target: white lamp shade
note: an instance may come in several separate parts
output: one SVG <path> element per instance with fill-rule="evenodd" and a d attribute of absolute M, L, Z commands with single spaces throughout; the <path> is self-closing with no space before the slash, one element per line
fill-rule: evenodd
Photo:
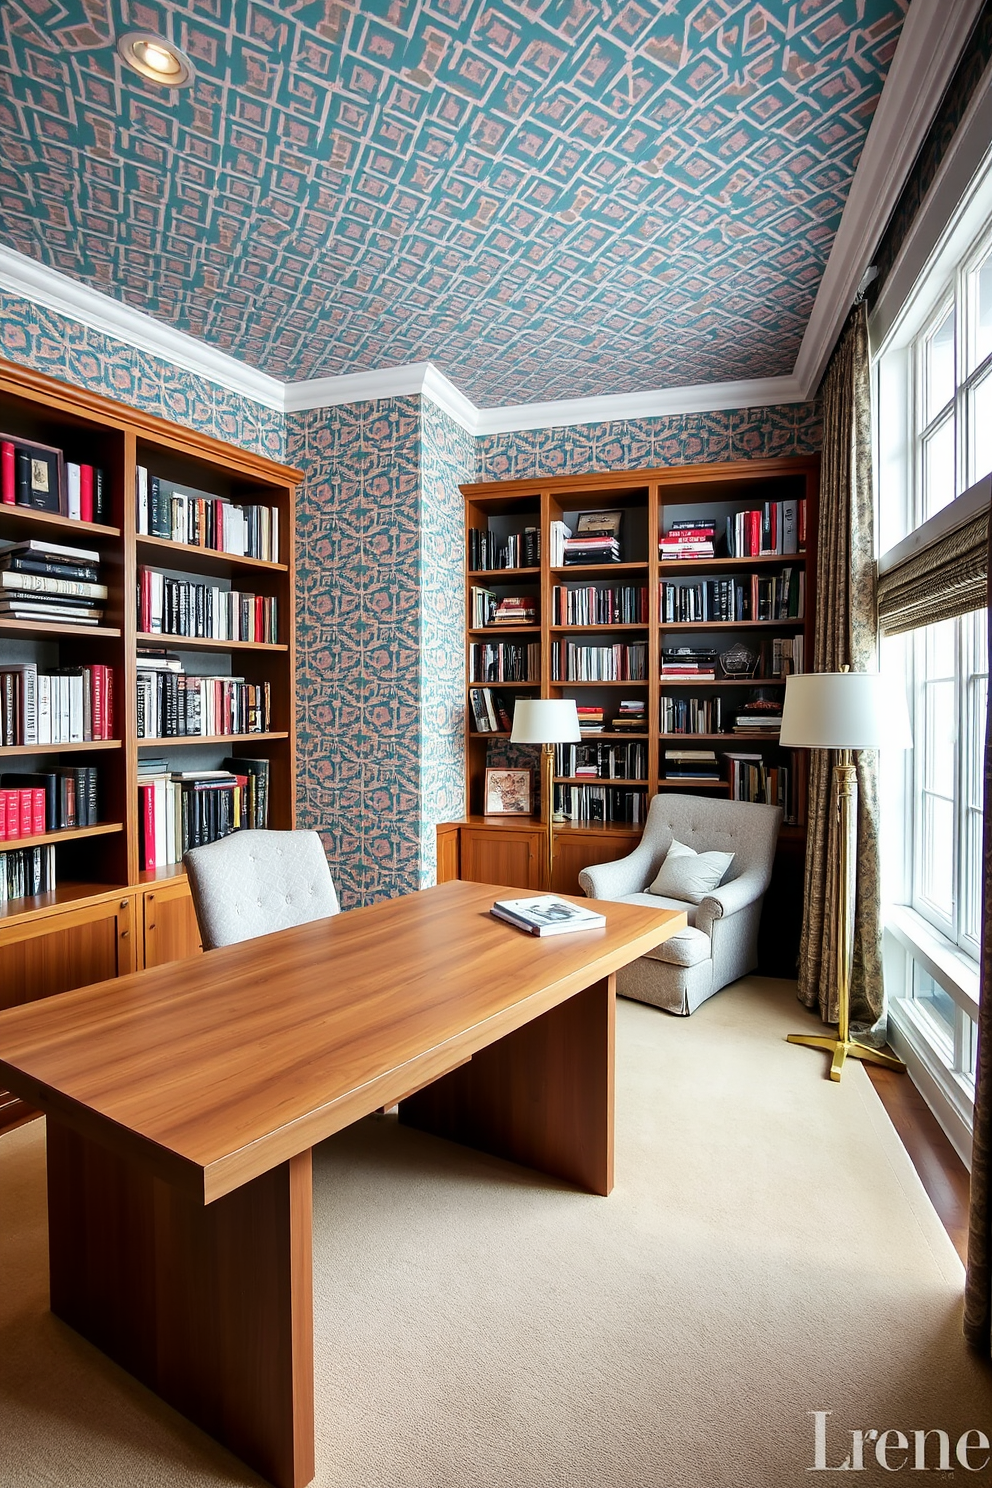
<path fill-rule="evenodd" d="M 842 672 L 793 675 L 787 677 L 780 740 L 787 747 L 870 749 L 887 747 L 904 749 L 912 747 L 910 724 L 904 693 L 894 680 L 871 673 Z"/>
<path fill-rule="evenodd" d="M 571 699 L 521 699 L 517 700 L 514 710 L 511 743 L 538 744 L 569 743 L 581 741 L 581 735 L 575 701 Z"/>

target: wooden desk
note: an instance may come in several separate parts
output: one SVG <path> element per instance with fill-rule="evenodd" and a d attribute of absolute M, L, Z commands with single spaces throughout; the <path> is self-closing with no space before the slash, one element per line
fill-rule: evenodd
<path fill-rule="evenodd" d="M 311 1146 L 362 1116 L 399 1101 L 402 1121 L 542 1170 L 604 1196 L 612 1189 L 614 972 L 685 925 L 682 914 L 617 904 L 604 905 L 606 929 L 535 940 L 488 916 L 493 899 L 515 891 L 453 881 L 432 889 L 0 1013 L 0 1081 L 47 1114 L 51 1308 L 56 1314 L 281 1488 L 302 1488 L 314 1474 L 313 1401 Z"/>

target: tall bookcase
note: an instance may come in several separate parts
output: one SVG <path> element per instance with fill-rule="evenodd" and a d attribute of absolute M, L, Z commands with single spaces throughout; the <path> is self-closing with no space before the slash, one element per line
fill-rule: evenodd
<path fill-rule="evenodd" d="M 70 763 L 96 766 L 99 784 L 99 823 L 0 843 L 0 851 L 55 844 L 56 889 L 0 904 L 0 1006 L 7 1006 L 197 952 L 198 940 L 182 866 L 140 868 L 138 758 L 164 756 L 172 770 L 207 770 L 231 756 L 269 760 L 269 825 L 280 829 L 294 826 L 294 498 L 300 472 L 24 368 L 0 363 L 0 435 L 62 449 L 67 460 L 101 467 L 107 487 L 106 519 L 98 524 L 0 502 L 0 540 L 33 538 L 100 552 L 100 580 L 108 589 L 105 614 L 97 627 L 0 618 L 0 664 L 34 662 L 44 669 L 104 664 L 113 671 L 114 737 L 91 742 L 0 746 L 0 770 L 32 772 Z M 137 672 L 139 653 L 152 647 L 178 653 L 192 670 L 243 677 L 250 683 L 270 685 L 271 725 L 267 732 L 153 739 L 137 737 Z M 238 557 L 198 546 L 138 534 L 136 518 L 136 469 L 143 465 L 152 475 L 216 495 L 278 509 L 280 562 Z M 138 575 L 142 566 L 183 579 L 277 598 L 279 638 L 271 644 L 140 633 L 138 614 Z M 0 1093 L 0 1127 L 24 1114 L 18 1104 Z"/>
<path fill-rule="evenodd" d="M 773 729 L 736 733 L 737 716 L 759 697 L 769 704 L 784 696 L 784 675 L 772 676 L 774 641 L 802 639 L 806 669 L 811 663 L 815 601 L 813 586 L 819 459 L 813 456 L 772 458 L 529 481 L 494 482 L 461 487 L 466 500 L 466 821 L 442 825 L 439 838 L 440 873 L 539 887 L 539 810 L 530 818 L 486 816 L 483 799 L 486 764 L 517 763 L 505 728 L 479 730 L 469 689 L 487 686 L 501 695 L 510 714 L 518 696 L 573 697 L 579 706 L 604 708 L 604 728 L 584 736 L 583 744 L 608 746 L 639 744 L 639 763 L 634 774 L 596 781 L 557 775 L 558 801 L 581 818 L 583 797 L 606 795 L 605 820 L 569 820 L 558 830 L 557 889 L 576 892 L 579 867 L 626 854 L 638 837 L 644 808 L 658 791 L 673 790 L 730 796 L 732 756 L 758 756 L 750 780 L 768 781 L 771 768 L 789 770 L 788 819 L 780 838 L 780 878 L 796 878 L 805 842 L 805 760 L 781 749 Z M 726 552 L 727 519 L 770 503 L 805 504 L 804 550 L 735 558 Z M 552 561 L 553 523 L 563 523 L 574 532 L 582 512 L 622 511 L 620 561 L 578 567 Z M 731 620 L 665 620 L 664 585 L 699 585 L 713 580 L 733 580 L 746 596 L 742 615 Z M 684 647 L 723 654 L 741 646 L 758 658 L 755 676 L 727 675 L 718 659 L 712 679 L 662 676 L 662 652 Z M 609 622 L 569 624 L 556 590 L 643 591 L 638 618 L 618 619 L 616 603 Z M 676 522 L 715 519 L 719 537 L 714 558 L 662 560 L 659 540 Z M 532 647 L 533 672 L 520 682 L 482 681 L 471 648 L 508 642 Z M 540 530 L 540 560 L 527 567 L 487 569 L 472 565 L 480 544 L 470 533 L 489 532 L 492 553 L 529 527 Z M 768 619 L 751 611 L 750 598 L 758 583 L 786 572 L 804 589 L 802 614 Z M 472 589 L 533 600 L 537 611 L 532 623 L 473 625 Z M 632 674 L 620 680 L 579 680 L 568 670 L 566 647 L 596 647 L 591 663 L 601 672 L 602 651 L 620 645 Z M 694 700 L 720 704 L 720 722 L 695 732 L 665 734 L 662 709 L 667 698 L 688 706 Z M 672 749 L 713 749 L 719 779 L 707 782 L 668 778 L 675 767 L 665 756 Z M 644 704 L 644 727 L 619 734 L 609 726 L 620 701 Z"/>

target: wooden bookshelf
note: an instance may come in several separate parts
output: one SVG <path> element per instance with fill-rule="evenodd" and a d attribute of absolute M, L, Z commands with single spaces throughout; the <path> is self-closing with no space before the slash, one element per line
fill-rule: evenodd
<path fill-rule="evenodd" d="M 727 753 L 758 753 L 764 772 L 784 766 L 791 771 L 791 809 L 779 841 L 792 873 L 801 879 L 801 855 L 805 837 L 805 759 L 782 750 L 773 728 L 735 734 L 734 717 L 758 688 L 771 698 L 784 695 L 784 676 L 770 676 L 773 641 L 802 637 L 807 670 L 812 657 L 816 520 L 819 459 L 813 455 L 463 486 L 467 529 L 486 528 L 498 539 L 532 526 L 540 528 L 541 568 L 466 572 L 465 613 L 470 617 L 469 588 L 486 586 L 499 596 L 520 590 L 538 599 L 539 624 L 518 630 L 518 640 L 540 642 L 540 681 L 503 683 L 475 678 L 468 663 L 465 744 L 467 818 L 438 829 L 447 865 L 463 860 L 472 877 L 515 861 L 518 878 L 511 880 L 489 873 L 489 882 L 516 882 L 534 888 L 522 838 L 539 827 L 539 820 L 482 816 L 486 764 L 508 759 L 508 733 L 478 730 L 467 691 L 484 686 L 502 694 L 511 713 L 516 696 L 574 697 L 579 704 L 603 704 L 607 727 L 582 737 L 586 744 L 639 743 L 647 748 L 643 779 L 633 782 L 557 777 L 559 786 L 580 790 L 587 785 L 643 790 L 645 804 L 659 790 L 729 795 L 731 788 Z M 751 612 L 736 620 L 663 620 L 662 586 L 735 579 L 752 599 L 752 581 L 765 583 L 788 568 L 804 575 L 804 612 L 773 619 Z M 724 548 L 727 518 L 770 502 L 806 502 L 805 551 L 733 557 Z M 563 521 L 574 530 L 579 513 L 622 510 L 621 562 L 551 566 L 551 523 Z M 583 645 L 646 643 L 646 676 L 628 681 L 564 680 L 551 658 L 571 641 Z M 561 624 L 552 607 L 555 588 L 600 589 L 628 587 L 647 590 L 647 619 L 612 623 Z M 568 821 L 558 890 L 576 892 L 581 851 L 589 851 L 588 863 L 623 855 L 641 832 L 637 821 Z M 759 654 L 758 675 L 746 678 L 720 674 L 698 678 L 661 675 L 661 650 L 687 646 L 724 653 L 738 642 Z M 661 559 L 658 540 L 674 520 L 714 517 L 722 540 L 713 558 Z M 661 732 L 664 697 L 721 703 L 722 725 L 695 732 Z M 720 781 L 666 780 L 665 750 L 712 748 L 717 756 Z M 607 725 L 621 698 L 643 699 L 648 717 L 642 732 L 612 732 Z M 467 664 L 473 644 L 511 638 L 509 627 L 466 627 Z M 498 847 L 501 832 L 518 845 Z M 463 834 L 453 847 L 451 833 Z"/>
<path fill-rule="evenodd" d="M 0 502 L 0 541 L 38 538 L 100 551 L 100 581 L 109 587 L 104 618 L 99 626 L 0 620 L 0 663 L 37 661 L 42 669 L 102 663 L 113 668 L 115 739 L 0 747 L 0 770 L 31 773 L 61 761 L 98 767 L 100 822 L 95 826 L 57 831 L 0 845 L 0 851 L 53 844 L 57 886 L 52 892 L 0 904 L 0 1007 L 59 992 L 197 950 L 198 942 L 185 876 L 179 864 L 145 873 L 139 865 L 138 751 L 165 755 L 196 748 L 198 764 L 212 769 L 230 755 L 270 759 L 269 825 L 284 830 L 295 826 L 294 640 L 293 635 L 295 470 L 25 368 L 0 362 L 0 428 L 6 435 L 61 448 L 67 458 L 101 467 L 110 492 L 107 520 L 96 524 Z M 266 733 L 138 739 L 136 713 L 138 655 L 145 650 L 185 652 L 187 672 L 199 671 L 197 653 L 213 653 L 202 670 L 231 673 L 271 687 L 272 729 Z M 139 464 L 162 478 L 228 499 L 277 507 L 279 514 L 280 562 L 243 557 L 137 533 L 135 472 Z M 142 566 L 277 597 L 279 641 L 269 645 L 138 632 L 137 571 Z M 23 1117 L 0 1098 L 4 1124 Z"/>

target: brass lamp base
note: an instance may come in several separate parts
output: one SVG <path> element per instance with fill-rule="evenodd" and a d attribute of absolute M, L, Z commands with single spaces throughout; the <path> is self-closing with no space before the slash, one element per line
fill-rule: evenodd
<path fill-rule="evenodd" d="M 906 1067 L 904 1063 L 893 1055 L 871 1048 L 851 1039 L 843 1040 L 826 1035 L 792 1034 L 786 1037 L 788 1042 L 825 1050 L 833 1054 L 829 1074 L 830 1080 L 839 1081 L 846 1057 L 856 1058 L 902 1072 Z"/>

